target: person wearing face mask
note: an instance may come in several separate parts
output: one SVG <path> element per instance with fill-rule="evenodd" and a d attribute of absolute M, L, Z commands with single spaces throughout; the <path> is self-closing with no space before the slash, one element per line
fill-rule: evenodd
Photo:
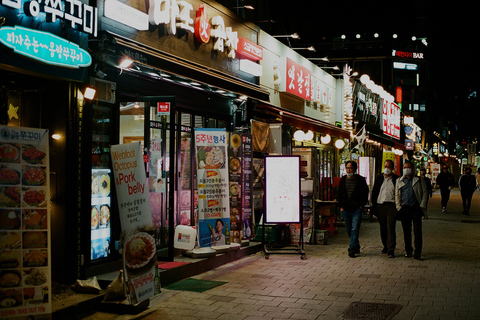
<path fill-rule="evenodd" d="M 395 204 L 395 185 L 399 175 L 393 174 L 394 166 L 394 162 L 391 160 L 385 160 L 384 165 L 383 174 L 382 174 L 376 178 L 372 191 L 372 213 L 377 216 L 380 227 L 380 233 L 383 246 L 382 254 L 388 254 L 388 258 L 395 258 L 394 252 L 396 245 L 396 218 L 397 212 Z"/>
<path fill-rule="evenodd" d="M 398 215 L 402 217 L 401 220 L 404 236 L 405 250 L 405 257 L 412 257 L 413 250 L 412 243 L 412 221 L 413 223 L 413 228 L 415 239 L 414 241 L 415 245 L 414 259 L 421 260 L 421 256 L 423 243 L 422 228 L 422 219 L 423 213 L 426 209 L 428 193 L 425 181 L 422 177 L 418 177 L 414 175 L 414 169 L 413 164 L 407 161 L 403 166 L 403 176 L 397 179 L 395 194 L 396 206 L 398 211 Z"/>
<path fill-rule="evenodd" d="M 447 204 L 449 200 L 450 196 L 450 192 L 453 187 L 454 187 L 455 181 L 453 174 L 448 171 L 448 167 L 444 164 L 442 167 L 442 172 L 439 173 L 436 179 L 436 183 L 437 185 L 440 189 L 441 195 L 441 199 L 442 213 L 447 213 Z"/>
<path fill-rule="evenodd" d="M 364 177 L 356 174 L 357 168 L 357 163 L 354 161 L 346 161 L 346 170 L 347 174 L 340 179 L 337 202 L 339 203 L 340 211 L 345 222 L 345 226 L 350 240 L 348 251 L 348 256 L 353 258 L 355 255 L 360 253 L 359 233 L 362 217 L 362 211 L 365 205 L 368 201 L 368 195 L 369 191 L 368 186 Z"/>
<path fill-rule="evenodd" d="M 459 182 L 459 188 L 460 190 L 463 203 L 463 210 L 462 214 L 470 216 L 469 211 L 471 206 L 471 202 L 474 191 L 475 191 L 476 183 L 475 177 L 471 174 L 473 169 L 469 168 L 465 168 L 465 174 L 460 177 Z"/>

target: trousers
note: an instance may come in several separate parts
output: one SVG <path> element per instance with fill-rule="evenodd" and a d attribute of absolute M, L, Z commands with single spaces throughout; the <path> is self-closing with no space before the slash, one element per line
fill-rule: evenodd
<path fill-rule="evenodd" d="M 401 211 L 405 210 L 404 220 L 403 218 L 401 221 L 404 235 L 405 251 L 410 254 L 413 253 L 412 240 L 412 222 L 413 224 L 414 240 L 415 248 L 414 256 L 420 256 L 422 252 L 423 241 L 422 228 L 422 220 L 423 212 L 420 206 L 416 205 L 417 206 L 402 206 Z"/>
<path fill-rule="evenodd" d="M 396 208 L 395 203 L 391 203 L 377 204 L 376 214 L 380 227 L 380 235 L 384 250 L 385 249 L 389 252 L 394 252 L 396 245 L 396 218 L 397 212 Z"/>
<path fill-rule="evenodd" d="M 341 211 L 342 216 L 345 222 L 345 226 L 349 237 L 350 238 L 349 249 L 358 250 L 360 249 L 359 236 L 359 232 L 361 224 L 362 218 L 362 209 L 360 208 L 352 212 L 345 211 L 345 210 Z"/>
<path fill-rule="evenodd" d="M 446 208 L 449 200 L 450 194 L 450 190 L 448 188 L 444 189 L 443 188 L 439 191 L 441 191 L 441 204 L 442 208 Z"/>

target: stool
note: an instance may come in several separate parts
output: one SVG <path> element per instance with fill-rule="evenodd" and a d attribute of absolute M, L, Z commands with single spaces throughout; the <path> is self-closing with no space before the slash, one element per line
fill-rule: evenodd
<path fill-rule="evenodd" d="M 324 230 L 328 230 L 330 235 L 332 235 L 338 233 L 337 223 L 336 216 L 321 216 L 321 222 L 320 229 Z"/>

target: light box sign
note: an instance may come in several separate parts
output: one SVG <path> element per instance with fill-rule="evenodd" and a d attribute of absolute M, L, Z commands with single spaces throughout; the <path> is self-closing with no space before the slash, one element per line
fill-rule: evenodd
<path fill-rule="evenodd" d="M 282 81 L 280 91 L 286 92 L 294 95 L 309 101 L 312 99 L 311 94 L 312 78 L 311 71 L 288 58 L 284 58 L 280 64 L 285 70 L 284 78 L 287 81 Z"/>
<path fill-rule="evenodd" d="M 4 27 L 0 28 L 0 42 L 6 46 L 13 49 L 16 53 L 47 64 L 52 65 L 71 68 L 88 67 L 92 61 L 90 54 L 85 50 L 81 48 L 76 44 L 50 33 L 17 26 L 13 27 Z"/>
<path fill-rule="evenodd" d="M 300 156 L 267 156 L 265 159 L 265 204 L 266 208 L 265 223 L 300 223 L 300 193 L 301 189 L 300 185 Z"/>
<path fill-rule="evenodd" d="M 385 99 L 383 100 L 382 117 L 382 129 L 383 133 L 387 135 L 396 139 L 400 139 L 400 109 L 398 105 Z"/>

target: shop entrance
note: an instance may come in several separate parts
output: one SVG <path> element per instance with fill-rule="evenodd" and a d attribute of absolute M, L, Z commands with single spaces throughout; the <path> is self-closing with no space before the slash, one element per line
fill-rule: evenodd
<path fill-rule="evenodd" d="M 198 205 L 195 174 L 194 128 L 225 128 L 228 122 L 226 118 L 222 119 L 214 118 L 204 114 L 198 114 L 194 110 L 175 106 L 174 97 L 145 97 L 130 101 L 120 102 L 120 107 L 119 144 L 141 141 L 143 151 L 149 188 L 149 196 L 155 237 L 157 244 L 157 254 L 159 260 L 173 260 L 174 255 L 173 240 L 175 226 L 180 225 L 196 226 L 197 214 Z"/>

